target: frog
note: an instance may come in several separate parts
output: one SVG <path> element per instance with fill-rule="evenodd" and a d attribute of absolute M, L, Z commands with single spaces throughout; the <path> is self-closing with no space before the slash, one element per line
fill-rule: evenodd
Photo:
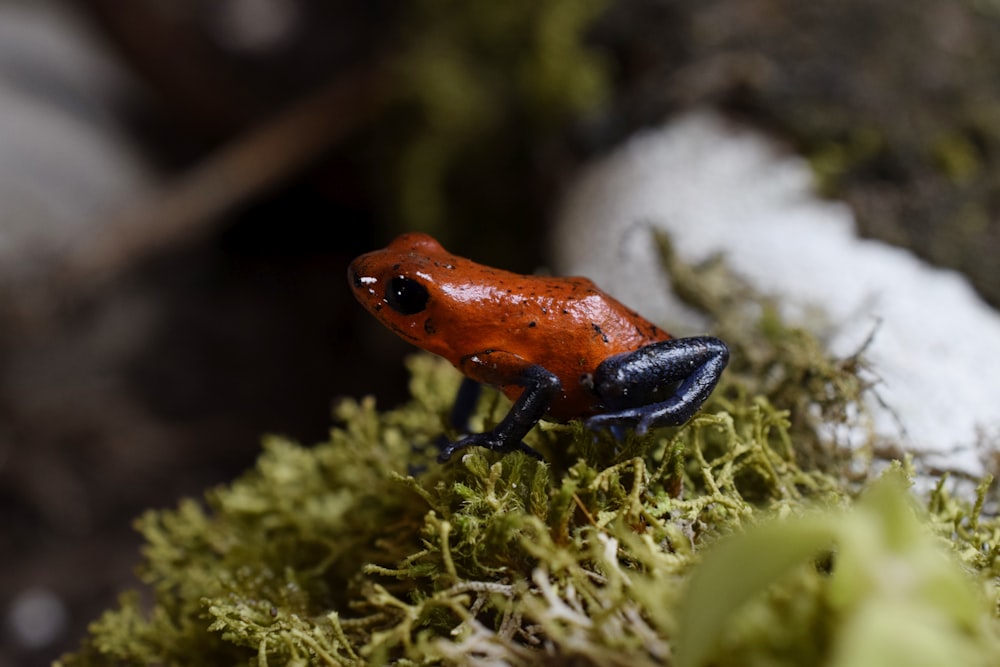
<path fill-rule="evenodd" d="M 347 281 L 359 303 L 374 317 L 403 340 L 449 361 L 464 376 L 451 415 L 456 429 L 465 430 L 482 385 L 497 387 L 513 404 L 495 428 L 442 443 L 437 460 L 445 462 L 457 452 L 476 446 L 503 453 L 518 451 L 541 459 L 541 455 L 522 440 L 541 419 L 561 422 L 582 419 L 587 428 L 621 434 L 627 427 L 644 436 L 651 428 L 682 425 L 694 416 L 712 393 L 729 361 L 729 349 L 723 341 L 713 336 L 674 337 L 604 291 L 588 278 L 520 274 L 480 264 L 449 252 L 430 235 L 413 231 L 400 235 L 385 247 L 359 256 L 348 265 Z"/>

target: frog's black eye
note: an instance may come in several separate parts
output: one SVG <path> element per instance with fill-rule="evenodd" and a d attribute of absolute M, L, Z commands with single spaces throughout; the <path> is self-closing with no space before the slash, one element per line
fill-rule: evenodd
<path fill-rule="evenodd" d="M 403 315 L 412 315 L 420 312 L 425 309 L 429 296 L 427 289 L 417 281 L 401 276 L 390 279 L 385 296 L 385 302 L 395 311 Z"/>

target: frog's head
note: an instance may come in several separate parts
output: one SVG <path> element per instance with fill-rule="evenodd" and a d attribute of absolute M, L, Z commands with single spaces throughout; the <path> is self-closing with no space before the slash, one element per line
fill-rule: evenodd
<path fill-rule="evenodd" d="M 450 300 L 447 285 L 453 282 L 457 264 L 463 260 L 449 253 L 432 237 L 421 233 L 408 233 L 398 237 L 386 247 L 363 255 L 355 259 L 348 268 L 348 282 L 359 302 L 383 324 L 411 343 L 435 351 L 432 344 L 435 332 L 433 312 L 446 310 Z"/>

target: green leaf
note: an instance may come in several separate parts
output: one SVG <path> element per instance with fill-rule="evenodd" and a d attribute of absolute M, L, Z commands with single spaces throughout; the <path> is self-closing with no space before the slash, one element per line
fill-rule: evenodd
<path fill-rule="evenodd" d="M 722 542 L 709 552 L 695 570 L 680 606 L 676 654 L 678 667 L 696 667 L 704 663 L 718 643 L 718 638 L 741 607 L 752 598 L 761 594 L 791 571 L 832 546 L 837 534 L 836 526 L 829 516 L 818 515 L 762 524 Z"/>

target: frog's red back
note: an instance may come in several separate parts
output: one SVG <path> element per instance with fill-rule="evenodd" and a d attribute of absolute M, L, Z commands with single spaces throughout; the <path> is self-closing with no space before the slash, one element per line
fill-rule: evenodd
<path fill-rule="evenodd" d="M 603 359 L 672 337 L 598 288 L 588 278 L 528 276 L 484 266 L 452 254 L 427 235 L 414 233 L 400 236 L 386 248 L 363 255 L 353 262 L 349 274 L 358 300 L 381 322 L 411 343 L 444 357 L 461 369 L 464 358 L 487 352 L 501 351 L 522 357 L 526 365 L 540 364 L 561 379 L 563 394 L 554 401 L 548 414 L 557 420 L 591 415 L 595 399 L 586 381 Z M 419 292 L 406 307 L 389 307 L 394 295 L 407 290 Z M 509 381 L 496 383 L 513 400 L 522 392 L 514 376 Z"/>

